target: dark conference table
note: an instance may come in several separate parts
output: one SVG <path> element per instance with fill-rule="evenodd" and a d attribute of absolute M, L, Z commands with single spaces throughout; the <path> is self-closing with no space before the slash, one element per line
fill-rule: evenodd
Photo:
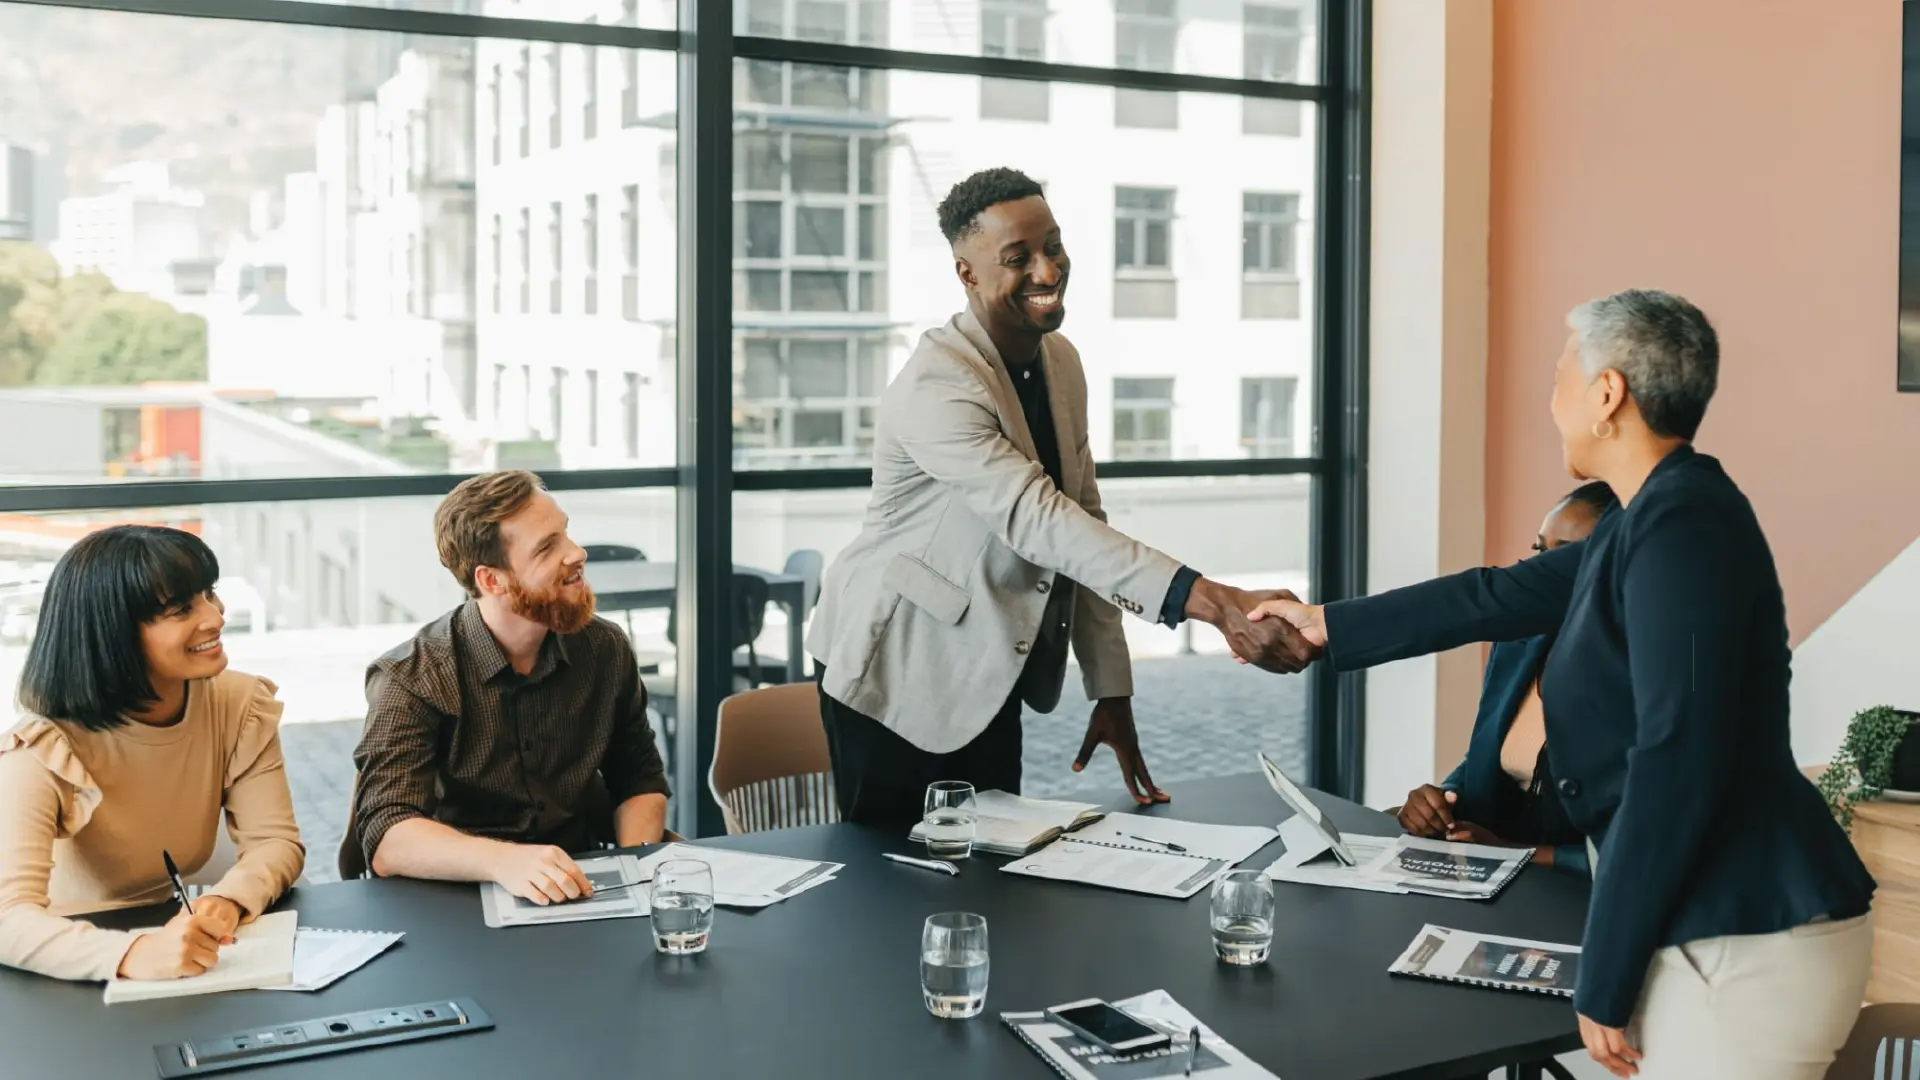
<path fill-rule="evenodd" d="M 1267 966 L 1233 970 L 1211 956 L 1207 892 L 1180 901 L 1002 874 L 999 859 L 975 857 L 956 878 L 888 861 L 879 853 L 915 851 L 903 836 L 845 824 L 710 840 L 703 843 L 846 863 L 837 880 L 755 913 L 719 909 L 709 952 L 693 959 L 656 956 L 644 918 L 489 931 L 474 885 L 366 880 L 296 889 L 286 900 L 307 926 L 405 931 L 403 943 L 319 994 L 255 991 L 105 1007 L 98 984 L 65 984 L 10 970 L 0 971 L 0 1076 L 114 1078 L 154 1077 L 152 1044 L 443 997 L 473 997 L 498 1025 L 491 1031 L 323 1057 L 234 1075 L 391 1080 L 443 1077 L 634 1078 L 639 1077 L 1034 1078 L 1054 1075 L 997 1017 L 1097 995 L 1115 1000 L 1159 987 L 1283 1080 L 1353 1080 L 1382 1077 L 1457 1078 L 1579 1047 L 1569 1001 L 1388 976 L 1386 969 L 1424 922 L 1566 943 L 1580 940 L 1588 887 L 1575 876 L 1529 867 L 1492 903 L 1277 884 L 1276 940 Z M 986 1014 L 968 1021 L 940 1021 L 926 1014 L 919 989 L 918 940 L 925 916 L 953 909 L 987 916 L 992 970 Z M 1148 812 L 1219 823 L 1275 824 L 1287 811 L 1258 775 L 1172 785 L 1172 803 Z M 1327 796 L 1315 796 L 1343 829 L 1375 832 L 1391 826 L 1386 816 Z M 168 912 L 103 916 L 112 925 L 154 924 Z M 1282 849 L 1274 843 L 1243 865 L 1264 868 Z"/>

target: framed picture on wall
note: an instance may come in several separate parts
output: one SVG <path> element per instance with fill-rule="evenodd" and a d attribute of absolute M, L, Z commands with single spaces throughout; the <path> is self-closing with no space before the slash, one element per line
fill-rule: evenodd
<path fill-rule="evenodd" d="M 1903 13 L 1902 146 L 1900 170 L 1899 299 L 1897 343 L 1897 387 L 1902 392 L 1920 392 L 1920 0 L 1906 0 Z"/>

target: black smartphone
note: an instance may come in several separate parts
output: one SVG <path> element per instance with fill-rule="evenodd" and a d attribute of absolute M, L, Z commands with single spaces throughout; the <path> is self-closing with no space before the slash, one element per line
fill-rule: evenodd
<path fill-rule="evenodd" d="M 1113 1053 L 1128 1054 L 1161 1048 L 1170 1044 L 1170 1037 L 1138 1020 L 1102 999 L 1086 999 L 1046 1009 L 1047 1017 Z"/>

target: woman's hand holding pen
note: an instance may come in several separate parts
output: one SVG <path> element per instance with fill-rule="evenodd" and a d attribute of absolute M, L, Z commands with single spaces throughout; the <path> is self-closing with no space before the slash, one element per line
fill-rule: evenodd
<path fill-rule="evenodd" d="M 119 963 L 118 974 L 124 978 L 142 980 L 171 979 L 198 975 L 215 966 L 222 940 L 231 941 L 222 916 L 215 914 L 203 901 L 197 914 L 182 910 L 161 929 L 139 936 Z"/>

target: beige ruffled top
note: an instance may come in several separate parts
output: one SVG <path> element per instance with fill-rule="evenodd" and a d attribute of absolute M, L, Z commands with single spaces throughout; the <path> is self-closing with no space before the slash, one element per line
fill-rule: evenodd
<path fill-rule="evenodd" d="M 101 733 L 29 715 L 0 737 L 0 963 L 66 979 L 110 979 L 133 939 L 127 932 L 103 930 L 69 915 L 166 901 L 171 894 L 161 852 L 169 853 L 189 878 L 205 865 L 214 851 L 223 811 L 236 848 L 237 862 L 207 892 L 234 900 L 250 917 L 264 911 L 297 879 L 305 865 L 277 733 L 283 707 L 271 680 L 231 671 L 190 684 L 187 708 L 181 722 L 162 728 L 132 723 Z"/>

